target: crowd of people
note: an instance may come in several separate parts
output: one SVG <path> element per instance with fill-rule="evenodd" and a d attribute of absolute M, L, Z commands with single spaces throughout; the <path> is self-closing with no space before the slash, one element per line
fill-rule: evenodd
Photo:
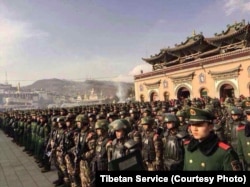
<path fill-rule="evenodd" d="M 23 151 L 34 158 L 43 173 L 51 171 L 52 164 L 57 169 L 58 179 L 53 182 L 56 186 L 81 187 L 95 187 L 95 171 L 139 170 L 155 171 L 250 171 L 250 97 L 228 98 L 223 102 L 216 98 L 206 97 L 192 99 L 174 100 L 174 102 L 164 101 L 120 103 L 74 107 L 70 108 L 59 108 L 28 110 L 12 110 L 6 111 L 1 114 L 0 126 L 7 136 L 12 137 L 14 143 L 24 147 Z"/>

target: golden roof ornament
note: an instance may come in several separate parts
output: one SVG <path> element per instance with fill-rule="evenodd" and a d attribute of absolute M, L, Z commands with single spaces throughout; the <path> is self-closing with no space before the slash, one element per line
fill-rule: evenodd
<path fill-rule="evenodd" d="M 193 32 L 193 36 L 196 36 L 196 33 L 194 29 Z"/>

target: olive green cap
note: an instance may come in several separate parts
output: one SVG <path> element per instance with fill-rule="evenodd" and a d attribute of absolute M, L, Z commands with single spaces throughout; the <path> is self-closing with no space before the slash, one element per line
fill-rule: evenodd
<path fill-rule="evenodd" d="M 210 110 L 203 109 L 192 107 L 191 106 L 188 110 L 189 119 L 189 123 L 192 124 L 204 122 L 212 122 L 214 120 L 214 116 L 213 116 L 212 112 L 208 111 Z"/>

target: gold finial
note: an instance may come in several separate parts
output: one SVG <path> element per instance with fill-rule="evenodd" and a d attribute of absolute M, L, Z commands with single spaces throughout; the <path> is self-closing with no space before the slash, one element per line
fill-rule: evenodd
<path fill-rule="evenodd" d="M 196 34 L 195 30 L 193 30 L 193 36 L 197 35 Z"/>

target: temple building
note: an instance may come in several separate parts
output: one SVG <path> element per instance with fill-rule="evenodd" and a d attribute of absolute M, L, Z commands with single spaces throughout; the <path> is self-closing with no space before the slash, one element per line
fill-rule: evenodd
<path fill-rule="evenodd" d="M 202 33 L 198 34 L 194 32 L 192 36 L 187 38 L 186 41 L 171 47 L 160 49 L 160 52 L 147 58 L 141 58 L 147 63 L 152 65 L 152 72 L 142 73 L 134 76 L 135 92 L 136 101 L 165 101 L 169 99 L 198 98 L 206 96 L 219 98 L 223 101 L 227 97 L 238 97 L 242 95 L 247 97 L 250 96 L 250 25 L 243 20 L 227 26 L 226 30 L 209 38 L 205 37 Z"/>

